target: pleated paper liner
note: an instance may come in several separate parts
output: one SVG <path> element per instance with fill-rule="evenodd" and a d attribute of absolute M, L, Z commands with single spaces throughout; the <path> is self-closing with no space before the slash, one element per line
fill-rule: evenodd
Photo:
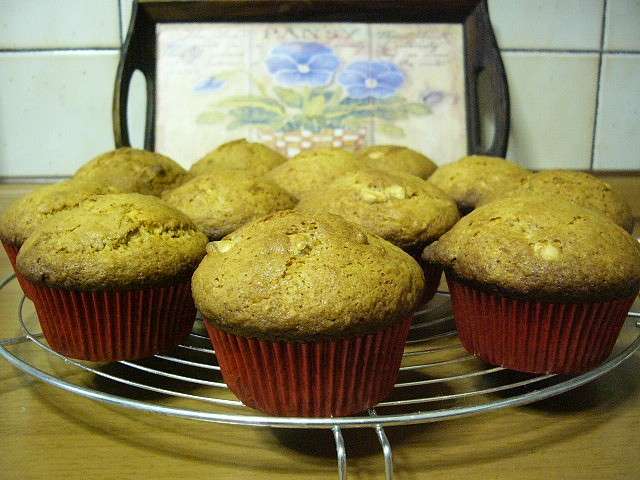
<path fill-rule="evenodd" d="M 76 291 L 53 288 L 39 284 L 33 283 L 33 300 L 44 335 L 52 349 L 68 357 L 92 361 L 106 361 L 131 360 L 149 357 L 155 354 L 169 352 L 188 335 L 195 320 L 195 307 L 191 295 L 190 280 L 176 285 L 135 290 L 109 291 Z"/>
<path fill-rule="evenodd" d="M 465 349 L 488 363 L 523 372 L 542 374 L 548 373 L 575 374 L 589 370 L 601 364 L 611 353 L 635 296 L 603 302 L 568 303 L 556 303 L 508 298 L 476 288 L 448 275 L 447 280 L 451 294 L 454 317 L 460 340 Z"/>
<path fill-rule="evenodd" d="M 31 282 L 24 277 L 17 271 L 16 266 L 16 260 L 20 247 L 13 244 L 13 243 L 2 241 L 2 244 L 6 252 L 16 276 L 16 280 L 17 279 L 24 293 L 27 297 L 31 298 L 30 290 L 31 288 Z"/>
<path fill-rule="evenodd" d="M 411 320 L 407 319 L 371 334 L 333 340 L 321 340 L 314 342 L 274 341 L 243 337 L 222 331 L 205 320 L 225 382 L 231 390 L 244 404 L 272 415 L 314 417 L 345 416 L 361 412 L 377 404 L 391 393 L 397 377 Z"/>

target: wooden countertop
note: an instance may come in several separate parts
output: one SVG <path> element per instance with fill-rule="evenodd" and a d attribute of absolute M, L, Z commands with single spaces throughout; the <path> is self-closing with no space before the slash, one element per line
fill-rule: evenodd
<path fill-rule="evenodd" d="M 0 359 L 0 479 L 137 479 L 214 478 L 219 479 L 336 478 L 337 473 L 333 441 L 328 432 L 287 431 L 208 424 L 136 412 L 94 402 L 46 385 L 28 376 Z M 591 384 L 558 397 L 531 405 L 463 419 L 411 427 L 386 429 L 393 448 L 396 478 L 401 479 L 576 479 L 640 479 L 640 355 L 636 354 L 618 368 Z M 383 478 L 384 466 L 378 445 L 372 430 L 345 432 L 348 456 L 349 479 Z M 0 338 L 20 335 L 16 319 L 19 287 L 14 282 L 0 292 Z M 633 204 L 634 214 L 640 217 L 640 177 L 609 178 Z M 29 190 L 29 185 L 0 185 L 0 210 L 11 199 Z M 11 270 L 3 254 L 0 265 L 2 279 Z M 29 345 L 11 347 L 14 351 L 29 355 Z"/>

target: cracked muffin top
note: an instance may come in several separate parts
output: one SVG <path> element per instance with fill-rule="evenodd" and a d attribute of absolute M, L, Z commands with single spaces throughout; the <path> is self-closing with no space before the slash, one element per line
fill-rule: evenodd
<path fill-rule="evenodd" d="M 456 203 L 447 195 L 437 187 L 415 176 L 397 172 L 393 173 L 376 170 L 360 170 L 343 176 L 337 179 L 324 189 L 305 195 L 296 208 L 302 210 L 333 213 L 362 226 L 403 249 L 420 253 L 425 245 L 438 238 L 452 227 L 460 218 Z"/>
<path fill-rule="evenodd" d="M 188 217 L 155 197 L 131 193 L 103 195 L 91 198 L 75 209 L 60 213 L 36 229 L 23 245 L 17 258 L 17 270 L 32 281 L 44 283 L 52 287 L 86 290 L 137 288 L 188 279 L 204 254 L 207 241 L 206 236 L 200 232 Z"/>
<path fill-rule="evenodd" d="M 358 158 L 361 159 L 368 168 L 392 172 L 401 172 L 413 175 L 425 179 L 432 175 L 437 168 L 436 164 L 426 156 L 416 151 L 403 146 L 387 145 L 375 145 L 367 148 L 358 154 Z"/>
<path fill-rule="evenodd" d="M 211 170 L 226 169 L 243 170 L 255 175 L 262 175 L 279 165 L 285 162 L 286 158 L 278 152 L 261 143 L 253 143 L 249 142 L 245 139 L 240 139 L 222 144 L 192 165 L 189 173 L 193 176 L 207 173 Z"/>
<path fill-rule="evenodd" d="M 40 187 L 13 202 L 0 216 L 0 238 L 4 241 L 19 246 L 29 237 L 38 226 L 55 215 L 78 206 L 84 201 L 96 195 L 120 192 L 117 188 L 89 180 L 68 180 L 56 184 Z"/>
<path fill-rule="evenodd" d="M 104 153 L 94 158 L 84 165 L 75 173 L 74 178 L 79 179 L 88 179 L 116 187 L 119 191 L 137 193 L 148 195 L 160 195 L 163 191 L 174 187 L 182 181 L 186 171 L 178 164 L 168 157 L 157 153 L 139 149 L 124 147 Z"/>
<path fill-rule="evenodd" d="M 249 337 L 303 340 L 371 332 L 405 318 L 411 314 L 420 301 L 424 283 L 423 271 L 413 258 L 397 247 L 357 225 L 331 214 L 315 214 L 288 210 L 274 213 L 243 226 L 220 241 L 207 245 L 207 255 L 195 272 L 192 282 L 193 299 L 205 318 L 223 330 Z"/>
<path fill-rule="evenodd" d="M 296 202 L 288 193 L 273 183 L 266 180 L 246 176 L 243 172 L 235 170 L 221 170 L 214 173 L 200 175 L 162 196 L 163 200 L 184 213 L 192 219 L 198 228 L 206 234 L 210 240 L 217 240 L 230 233 L 249 221 L 275 211 L 292 208 Z"/>
<path fill-rule="evenodd" d="M 512 191 L 506 193 L 491 195 L 482 202 L 486 203 L 497 199 L 524 195 L 545 196 L 549 198 L 561 198 L 582 207 L 594 210 L 606 216 L 629 232 L 633 230 L 633 216 L 630 208 L 623 198 L 616 193 L 609 184 L 588 173 L 568 170 L 549 170 L 536 173 L 521 180 L 520 184 Z"/>
<path fill-rule="evenodd" d="M 637 292 L 640 285 L 640 244 L 622 228 L 595 211 L 579 207 L 556 197 L 523 196 L 495 201 L 478 208 L 462 219 L 448 232 L 424 250 L 423 258 L 427 261 L 439 264 L 459 278 L 479 284 L 483 288 L 497 291 L 505 295 L 553 301 L 593 301 L 615 298 L 623 298 Z"/>
<path fill-rule="evenodd" d="M 299 200 L 305 193 L 322 188 L 338 177 L 347 173 L 363 167 L 363 162 L 357 159 L 353 153 L 339 148 L 320 148 L 302 152 L 269 172 L 266 176 Z"/>
<path fill-rule="evenodd" d="M 429 177 L 428 181 L 439 187 L 456 201 L 463 212 L 471 210 L 480 204 L 489 196 L 494 196 L 499 193 L 512 190 L 518 186 L 522 180 L 532 173 L 511 161 L 502 158 L 486 156 L 472 155 L 440 167 Z"/>

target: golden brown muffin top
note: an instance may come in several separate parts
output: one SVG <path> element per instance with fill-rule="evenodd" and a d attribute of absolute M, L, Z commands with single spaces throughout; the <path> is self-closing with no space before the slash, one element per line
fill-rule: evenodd
<path fill-rule="evenodd" d="M 75 173 L 74 178 L 79 179 L 88 179 L 114 186 L 120 191 L 124 192 L 139 193 L 147 195 L 160 195 L 163 191 L 174 187 L 181 182 L 186 172 L 181 166 L 171 159 L 158 153 L 127 147 L 123 147 L 107 152 L 96 157 L 84 165 Z"/>
<path fill-rule="evenodd" d="M 210 240 L 218 240 L 247 222 L 274 211 L 292 208 L 296 202 L 288 193 L 270 181 L 249 176 L 238 170 L 220 170 L 216 172 L 200 175 L 163 195 L 163 200 L 184 213 L 194 221 L 197 227 L 207 235 Z"/>
<path fill-rule="evenodd" d="M 60 213 L 36 229 L 23 245 L 17 257 L 17 269 L 30 280 L 53 287 L 82 290 L 91 290 L 136 288 L 187 280 L 205 253 L 206 236 L 198 230 L 188 217 L 155 197 L 129 193 L 103 195 L 91 198 L 75 209 Z"/>
<path fill-rule="evenodd" d="M 637 292 L 640 285 L 640 244 L 624 230 L 599 213 L 576 206 L 559 198 L 523 196 L 495 201 L 478 208 L 458 222 L 451 230 L 425 249 L 423 257 L 426 261 L 439 264 L 460 278 L 480 284 L 483 288 L 494 289 L 504 294 L 534 299 L 548 299 L 554 301 L 592 301 L 611 298 L 623 298 Z"/>
<path fill-rule="evenodd" d="M 207 245 L 207 255 L 193 275 L 192 290 L 196 304 L 205 318 L 223 330 L 249 337 L 303 340 L 325 337 L 337 337 L 375 331 L 409 316 L 420 302 L 424 283 L 422 270 L 414 259 L 400 249 L 360 227 L 332 214 L 315 214 L 288 210 L 274 213 L 243 226 L 220 241 Z"/>
<path fill-rule="evenodd" d="M 454 162 L 440 167 L 429 177 L 429 181 L 440 188 L 456 200 L 461 210 L 466 211 L 473 209 L 488 196 L 493 196 L 501 192 L 512 190 L 519 185 L 521 181 L 532 173 L 509 160 L 497 157 L 471 155 Z"/>
<path fill-rule="evenodd" d="M 371 232 L 406 250 L 420 252 L 422 247 L 438 238 L 452 227 L 460 218 L 456 203 L 447 195 L 437 187 L 415 176 L 397 172 L 393 173 L 376 170 L 359 170 L 338 178 L 327 187 L 319 191 L 309 193 L 302 198 L 296 209 L 318 212 L 329 212 L 361 225 Z"/>
<path fill-rule="evenodd" d="M 549 198 L 559 197 L 579 206 L 594 210 L 606 216 L 629 232 L 633 231 L 633 216 L 630 208 L 623 198 L 616 193 L 609 184 L 587 173 L 567 170 L 547 170 L 532 175 L 521 180 L 520 185 L 513 190 L 502 195 L 495 195 L 483 200 L 483 204 L 501 198 L 525 195 L 545 196 Z"/>
<path fill-rule="evenodd" d="M 425 179 L 429 177 L 437 169 L 437 165 L 430 159 L 426 156 L 416 151 L 403 146 L 389 145 L 378 145 L 368 147 L 358 154 L 358 158 L 363 161 L 367 168 L 382 170 L 392 172 L 401 172 L 413 175 Z"/>
<path fill-rule="evenodd" d="M 266 176 L 298 199 L 302 197 L 306 192 L 313 191 L 323 187 L 340 176 L 363 167 L 363 163 L 357 159 L 353 153 L 339 148 L 323 148 L 304 151 L 269 172 Z"/>
<path fill-rule="evenodd" d="M 245 139 L 239 139 L 222 144 L 192 165 L 190 172 L 193 175 L 199 175 L 215 169 L 228 169 L 245 170 L 253 173 L 256 175 L 262 175 L 279 165 L 285 162 L 286 158 L 278 152 L 261 143 L 253 143 L 249 142 Z"/>
<path fill-rule="evenodd" d="M 67 180 L 59 183 L 40 187 L 13 202 L 0 216 L 0 238 L 4 241 L 19 246 L 27 239 L 38 226 L 60 212 L 77 207 L 84 201 L 96 195 L 111 193 L 119 193 L 117 188 L 89 180 Z"/>

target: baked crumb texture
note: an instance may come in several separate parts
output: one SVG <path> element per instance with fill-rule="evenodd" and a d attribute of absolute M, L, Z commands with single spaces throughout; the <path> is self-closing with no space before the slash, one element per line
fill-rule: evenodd
<path fill-rule="evenodd" d="M 324 187 L 340 176 L 363 167 L 363 162 L 357 159 L 353 153 L 339 148 L 326 148 L 305 151 L 292 158 L 269 172 L 266 176 L 299 200 L 305 193 L 315 191 Z"/>
<path fill-rule="evenodd" d="M 391 172 L 400 172 L 410 174 L 425 179 L 429 177 L 437 169 L 437 165 L 428 157 L 416 151 L 403 146 L 387 145 L 378 145 L 368 147 L 358 154 L 358 159 L 362 160 L 366 167 Z"/>
<path fill-rule="evenodd" d="M 477 209 L 460 220 L 452 229 L 426 248 L 423 254 L 424 260 L 442 265 L 450 273 L 464 280 L 476 283 L 480 288 L 496 290 L 503 295 L 553 301 L 598 301 L 625 297 L 634 294 L 640 286 L 640 244 L 623 229 L 595 211 L 576 206 L 559 198 L 550 199 L 533 196 L 522 196 L 495 201 Z"/>
<path fill-rule="evenodd" d="M 181 166 L 171 159 L 163 155 L 154 152 L 126 147 L 123 147 L 103 154 L 93 159 L 81 167 L 73 177 L 79 179 L 88 179 L 113 186 L 123 192 L 139 193 L 149 195 L 159 195 L 164 191 L 174 187 L 184 180 L 186 172 Z"/>
<path fill-rule="evenodd" d="M 488 197 L 512 190 L 518 186 L 521 180 L 529 176 L 531 172 L 508 160 L 502 158 L 472 155 L 463 158 L 455 162 L 440 167 L 429 177 L 429 181 L 440 188 L 457 201 L 461 210 L 466 211 L 471 210 L 483 202 Z"/>
<path fill-rule="evenodd" d="M 274 183 L 267 180 L 248 176 L 238 170 L 220 170 L 216 172 L 200 175 L 162 196 L 165 201 L 185 214 L 212 240 L 218 240 L 247 222 L 272 212 L 292 208 L 296 203 L 294 198 Z"/>
<path fill-rule="evenodd" d="M 416 261 L 400 249 L 356 225 L 330 214 L 315 214 L 288 210 L 271 214 L 246 225 L 219 241 L 207 245 L 207 255 L 194 274 L 192 285 L 194 298 L 204 317 L 221 329 L 237 335 L 269 339 L 310 340 L 372 332 L 406 318 L 420 302 L 424 283 L 423 273 Z"/>
<path fill-rule="evenodd" d="M 333 213 L 362 226 L 371 232 L 406 250 L 419 250 L 449 230 L 460 218 L 455 201 L 437 187 L 415 176 L 398 172 L 387 172 L 379 170 L 359 170 L 338 178 L 324 189 L 304 195 L 296 208 L 301 210 Z"/>
<path fill-rule="evenodd" d="M 17 269 L 30 280 L 53 287 L 82 290 L 137 288 L 175 282 L 189 277 L 204 254 L 207 240 L 187 216 L 164 203 L 156 197 L 130 193 L 102 195 L 88 200 L 77 208 L 59 214 L 34 231 L 21 248 L 17 258 Z"/>
<path fill-rule="evenodd" d="M 193 176 L 199 175 L 220 169 L 235 170 L 241 170 L 254 175 L 262 175 L 279 165 L 285 162 L 286 158 L 276 151 L 260 143 L 253 143 L 249 142 L 245 139 L 238 139 L 221 145 L 193 164 L 189 172 Z"/>

